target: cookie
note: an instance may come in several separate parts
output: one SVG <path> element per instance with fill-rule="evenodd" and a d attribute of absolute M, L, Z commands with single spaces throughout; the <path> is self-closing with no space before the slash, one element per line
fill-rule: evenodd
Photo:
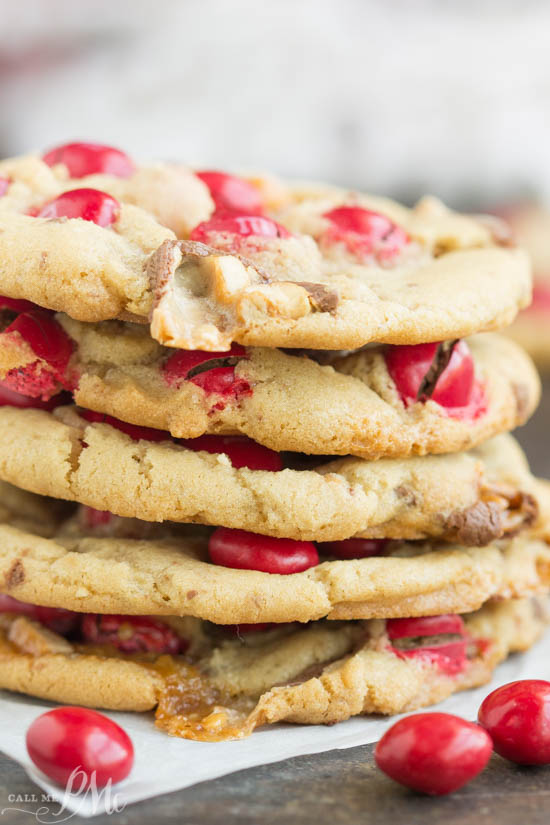
<path fill-rule="evenodd" d="M 527 258 L 521 250 L 502 247 L 484 222 L 450 212 L 435 200 L 423 200 L 412 211 L 387 200 L 338 191 L 325 198 L 305 198 L 276 213 L 277 221 L 265 214 L 244 216 L 218 210 L 195 225 L 182 241 L 156 218 L 172 223 L 173 202 L 166 207 L 158 192 L 166 188 L 179 195 L 179 183 L 165 183 L 174 172 L 162 167 L 158 174 L 161 184 L 147 178 L 142 185 L 95 177 L 78 179 L 79 192 L 96 193 L 74 195 L 75 181 L 61 178 L 39 159 L 17 159 L 0 164 L 0 173 L 7 182 L 0 203 L 0 293 L 16 299 L 26 299 L 87 322 L 132 316 L 151 324 L 152 335 L 167 346 L 214 351 L 227 350 L 233 341 L 250 346 L 353 349 L 371 342 L 410 344 L 451 339 L 506 326 L 530 300 L 530 276 Z"/>
<path fill-rule="evenodd" d="M 361 559 L 331 560 L 331 550 L 325 560 L 300 572 L 284 575 L 225 567 L 208 560 L 209 534 L 203 529 L 168 524 L 139 529 L 141 523 L 116 518 L 114 528 L 102 518 L 60 518 L 55 536 L 46 539 L 30 524 L 24 529 L 13 526 L 16 515 L 0 526 L 0 591 L 23 601 L 84 612 L 192 616 L 220 624 L 297 621 L 304 622 L 325 617 L 334 619 L 383 618 L 476 610 L 490 597 L 515 598 L 541 592 L 550 585 L 550 549 L 547 543 L 548 510 L 544 509 L 542 522 L 535 531 L 479 548 L 433 542 L 391 542 L 381 547 L 379 555 Z"/>
<path fill-rule="evenodd" d="M 1 617 L 0 654 L 0 686 L 52 701 L 117 710 L 146 711 L 156 707 L 157 726 L 174 736 L 213 741 L 246 736 L 259 726 L 284 721 L 306 724 L 333 723 L 361 714 L 380 713 L 389 715 L 436 703 L 456 691 L 488 682 L 494 667 L 511 653 L 529 648 L 541 634 L 550 617 L 546 598 L 487 604 L 477 613 L 424 620 L 404 620 L 408 625 L 379 621 L 338 623 L 332 626 L 318 621 L 300 629 L 292 627 L 273 632 L 252 634 L 257 637 L 249 644 L 246 637 L 210 639 L 205 650 L 189 663 L 179 657 L 127 656 L 112 648 L 86 650 L 86 644 L 71 643 L 34 621 L 13 613 Z M 412 649 L 406 634 L 417 633 Z M 418 638 L 418 632 L 432 634 Z"/>
<path fill-rule="evenodd" d="M 137 206 L 151 214 L 159 223 L 173 231 L 179 237 L 186 237 L 193 228 L 210 217 L 215 207 L 208 188 L 202 180 L 188 168 L 180 164 L 157 163 L 146 166 L 133 165 L 124 170 L 130 174 L 124 176 L 99 172 L 71 178 L 69 170 L 64 162 L 53 162 L 53 166 L 32 155 L 0 161 L 0 177 L 10 182 L 0 202 L 0 211 L 12 211 L 27 212 L 38 203 L 48 201 L 69 190 L 77 188 L 90 188 L 107 193 L 121 202 Z"/>
<path fill-rule="evenodd" d="M 0 478 L 32 492 L 78 502 L 122 516 L 154 522 L 168 521 L 220 525 L 278 537 L 312 541 L 335 541 L 353 536 L 416 539 L 430 536 L 480 546 L 506 534 L 512 535 L 535 521 L 537 487 L 519 447 L 506 435 L 480 448 L 478 453 L 381 460 L 377 462 L 345 458 L 308 470 L 280 469 L 256 469 L 258 445 L 228 440 L 227 452 L 206 452 L 201 440 L 194 449 L 165 440 L 158 442 L 146 441 L 148 433 L 125 434 L 108 423 L 89 422 L 74 407 L 62 406 L 53 412 L 0 407 Z M 231 455 L 235 447 L 244 453 L 236 456 L 237 466 L 232 466 Z M 253 461 L 249 470 L 246 451 Z"/>
<path fill-rule="evenodd" d="M 170 431 L 174 437 L 193 438 L 205 434 L 243 434 L 274 450 L 326 455 L 355 455 L 369 459 L 466 450 L 493 435 L 524 423 L 538 404 L 541 383 L 529 357 L 510 341 L 495 335 L 476 336 L 458 344 L 430 395 L 407 383 L 407 375 L 420 382 L 418 369 L 428 374 L 439 351 L 434 345 L 426 355 L 424 347 L 399 348 L 371 347 L 350 355 L 335 354 L 324 366 L 315 359 L 320 353 L 291 354 L 275 349 L 243 349 L 225 359 L 221 353 L 210 361 L 205 353 L 175 353 L 159 346 L 139 325 L 116 322 L 86 325 L 58 315 L 56 321 L 30 312 L 15 318 L 10 313 L 0 337 L 0 374 L 5 386 L 46 399 L 63 388 L 72 389 L 77 404 L 132 423 Z M 29 345 L 29 330 L 18 331 L 29 316 L 42 336 L 45 328 L 65 337 L 65 369 L 59 373 L 59 354 L 54 349 L 49 363 Z"/>

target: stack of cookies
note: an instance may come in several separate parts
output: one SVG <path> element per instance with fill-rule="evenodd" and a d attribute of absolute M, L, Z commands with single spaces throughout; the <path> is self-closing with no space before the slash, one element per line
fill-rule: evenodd
<path fill-rule="evenodd" d="M 56 701 L 109 709 L 156 711 L 157 724 L 170 734 L 208 740 L 242 737 L 263 723 L 331 723 L 359 714 L 392 714 L 435 703 L 455 691 L 486 682 L 501 659 L 536 642 L 548 618 L 545 595 L 550 583 L 550 496 L 545 482 L 533 478 L 519 446 L 507 432 L 526 421 L 537 405 L 540 381 L 529 358 L 515 343 L 492 332 L 508 325 L 531 298 L 530 270 L 525 252 L 504 244 L 496 222 L 457 215 L 430 198 L 410 210 L 386 199 L 319 185 L 287 185 L 266 176 L 242 178 L 172 165 L 137 166 L 121 151 L 93 144 L 68 144 L 44 154 L 0 162 L 0 380 L 0 517 L 0 687 Z"/>

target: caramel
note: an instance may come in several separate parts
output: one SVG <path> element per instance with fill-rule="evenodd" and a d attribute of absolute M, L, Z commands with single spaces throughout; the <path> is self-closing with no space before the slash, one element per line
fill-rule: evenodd
<path fill-rule="evenodd" d="M 201 741 L 212 742 L 243 738 L 250 735 L 256 725 L 255 714 L 252 713 L 254 703 L 249 700 L 238 700 L 226 695 L 212 684 L 197 668 L 190 664 L 177 662 L 171 656 L 161 656 L 152 667 L 163 676 L 164 686 L 159 697 L 155 718 L 157 726 L 170 735 Z"/>

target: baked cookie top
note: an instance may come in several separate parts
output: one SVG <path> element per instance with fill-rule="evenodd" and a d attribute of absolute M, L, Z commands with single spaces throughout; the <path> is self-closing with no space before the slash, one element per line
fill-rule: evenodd
<path fill-rule="evenodd" d="M 371 342 L 414 344 L 455 338 L 508 325 L 530 299 L 530 276 L 527 258 L 521 250 L 503 247 L 489 223 L 451 212 L 434 199 L 426 199 L 410 210 L 389 200 L 328 187 L 283 187 L 275 199 L 261 180 L 254 181 L 260 198 L 220 200 L 219 186 L 203 173 L 196 175 L 178 166 L 126 167 L 122 175 L 109 173 L 81 175 L 64 153 L 18 158 L 0 162 L 3 195 L 0 199 L 0 294 L 28 300 L 87 322 L 131 316 L 150 323 L 153 336 L 168 346 L 212 351 L 227 350 L 232 344 L 350 350 Z"/>
<path fill-rule="evenodd" d="M 494 335 L 477 336 L 462 342 L 394 347 L 370 347 L 350 355 L 340 353 L 322 357 L 321 352 L 284 352 L 278 349 L 233 347 L 229 353 L 179 352 L 164 348 L 150 337 L 145 327 L 125 322 L 81 323 L 60 314 L 55 319 L 32 309 L 17 316 L 5 309 L 0 342 L 0 376 L 4 387 L 55 405 L 54 395 L 64 388 L 72 391 L 79 405 L 136 424 L 164 430 L 179 438 L 194 438 L 205 434 L 244 435 L 274 450 L 323 455 L 354 455 L 370 459 L 466 450 L 491 436 L 524 423 L 537 406 L 540 390 L 539 378 L 529 357 L 513 343 Z"/>
<path fill-rule="evenodd" d="M 156 725 L 172 735 L 209 741 L 244 737 L 261 725 L 283 721 L 306 724 L 335 723 L 355 715 L 372 713 L 393 714 L 436 703 L 455 691 L 486 683 L 494 667 L 511 652 L 528 649 L 542 633 L 550 617 L 546 598 L 489 603 L 476 613 L 401 620 L 333 623 L 314 622 L 300 629 L 294 625 L 251 633 L 251 628 L 242 628 L 242 632 L 186 624 L 166 625 L 161 617 L 149 621 L 143 617 L 84 615 L 82 625 L 85 642 L 78 641 L 78 626 L 73 628 L 71 643 L 59 633 L 20 612 L 0 614 L 0 686 L 53 701 L 118 710 L 146 711 L 156 707 Z M 151 653 L 128 654 L 123 651 L 138 641 L 154 641 Z M 154 655 L 157 640 L 164 640 L 172 655 Z M 186 651 L 186 656 L 177 655 L 178 640 Z M 70 614 L 61 618 L 70 623 Z"/>
<path fill-rule="evenodd" d="M 186 528 L 176 525 L 146 525 L 84 508 L 75 517 L 60 519 L 55 534 L 45 539 L 30 517 L 23 528 L 13 526 L 14 514 L 0 528 L 0 591 L 26 602 L 84 612 L 143 615 L 192 616 L 220 624 L 307 621 L 326 617 L 333 620 L 432 615 L 478 609 L 488 598 L 516 598 L 543 592 L 549 587 L 550 551 L 547 542 L 547 508 L 542 523 L 536 530 L 480 548 L 433 542 L 388 542 L 377 545 L 376 555 L 360 558 L 336 558 L 339 547 L 319 545 L 319 555 L 299 572 L 285 574 L 223 566 L 229 562 L 213 555 L 213 540 L 222 528 L 210 535 L 202 528 Z"/>
<path fill-rule="evenodd" d="M 535 522 L 539 485 L 530 474 L 521 450 L 511 437 L 502 436 L 479 447 L 477 452 L 403 459 L 382 459 L 376 462 L 345 458 L 299 470 L 299 458 L 286 456 L 286 467 L 282 457 L 242 438 L 209 438 L 177 444 L 168 435 L 101 421 L 76 407 L 62 406 L 53 412 L 0 406 L 0 478 L 30 491 L 77 502 L 122 516 L 157 522 L 166 521 L 209 524 L 302 541 L 336 541 L 352 537 L 414 539 L 432 537 L 480 546 L 504 535 L 513 535 Z"/>

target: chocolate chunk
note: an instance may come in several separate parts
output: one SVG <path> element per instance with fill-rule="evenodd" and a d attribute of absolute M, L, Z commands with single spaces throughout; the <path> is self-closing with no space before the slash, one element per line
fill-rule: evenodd
<path fill-rule="evenodd" d="M 25 573 L 23 565 L 20 560 L 16 560 L 10 568 L 5 577 L 6 586 L 8 590 L 22 583 L 25 579 Z"/>
<path fill-rule="evenodd" d="M 211 255 L 217 255 L 226 254 L 199 242 L 187 241 L 179 241 L 167 239 L 161 245 L 149 258 L 146 265 L 146 270 L 152 290 L 157 294 L 161 294 L 177 268 L 179 255 L 192 256 L 199 258 L 205 258 Z"/>
<path fill-rule="evenodd" d="M 505 527 L 504 532 L 507 537 L 512 537 L 531 525 L 536 521 L 539 511 L 538 503 L 534 497 L 530 494 L 519 491 L 514 497 L 509 499 L 508 516 L 509 514 L 508 524 L 505 523 Z"/>
<path fill-rule="evenodd" d="M 171 242 L 177 244 L 182 255 L 189 255 L 197 257 L 207 257 L 213 254 L 227 254 L 200 242 L 192 241 L 179 241 L 177 242 Z"/>
<path fill-rule="evenodd" d="M 524 514 L 524 526 L 531 526 L 537 519 L 539 512 L 539 508 L 538 503 L 534 497 L 530 494 L 524 493 L 520 493 L 521 499 L 521 508 Z"/>
<path fill-rule="evenodd" d="M 322 662 L 313 664 L 307 667 L 295 676 L 289 681 L 280 682 L 273 685 L 273 687 L 291 687 L 296 686 L 315 678 L 319 678 L 327 667 L 342 658 L 341 656 L 335 656 Z"/>
<path fill-rule="evenodd" d="M 490 500 L 480 501 L 468 509 L 451 513 L 445 523 L 445 528 L 449 533 L 449 537 L 471 546 L 484 546 L 493 540 L 502 536 L 512 537 L 534 523 L 538 515 L 538 503 L 532 495 L 516 490 L 506 485 L 490 485 L 482 495 L 482 499 L 486 494 Z"/>
<path fill-rule="evenodd" d="M 146 265 L 146 272 L 152 289 L 155 294 L 159 295 L 163 292 L 165 287 L 173 273 L 176 259 L 176 250 L 180 242 L 172 240 L 165 240 L 162 244 L 149 258 Z"/>
<path fill-rule="evenodd" d="M 504 531 L 502 508 L 495 502 L 485 502 L 481 501 L 464 510 L 455 510 L 446 519 L 444 527 L 448 537 L 468 546 L 484 546 L 502 535 Z"/>
<path fill-rule="evenodd" d="M 421 401 L 429 399 L 434 391 L 438 380 L 450 361 L 454 349 L 459 339 L 441 342 L 438 346 L 431 365 L 424 377 L 420 385 L 417 395 L 417 400 Z"/>
<path fill-rule="evenodd" d="M 166 240 L 149 258 L 146 265 L 146 272 L 157 302 L 165 291 L 168 283 L 173 276 L 177 267 L 178 251 L 181 256 L 189 256 L 197 258 L 207 258 L 211 256 L 231 256 L 236 258 L 246 267 L 251 267 L 256 273 L 260 282 L 269 283 L 273 280 L 263 268 L 259 267 L 247 258 L 239 254 L 217 249 L 202 243 L 193 241 L 184 241 Z"/>
<path fill-rule="evenodd" d="M 329 289 L 322 284 L 307 282 L 294 282 L 299 286 L 303 287 L 309 294 L 311 302 L 317 311 L 334 313 L 337 307 L 339 300 L 338 292 Z"/>
<path fill-rule="evenodd" d="M 417 497 L 413 489 L 405 485 L 400 485 L 395 488 L 395 492 L 399 499 L 404 499 L 406 504 L 411 507 L 416 505 L 418 501 Z"/>
<path fill-rule="evenodd" d="M 425 647 L 439 646 L 462 641 L 464 637 L 460 634 L 447 633 L 449 634 L 439 634 L 431 636 L 417 637 L 405 637 L 397 639 L 392 642 L 392 646 L 397 649 L 404 650 L 412 650 Z"/>

